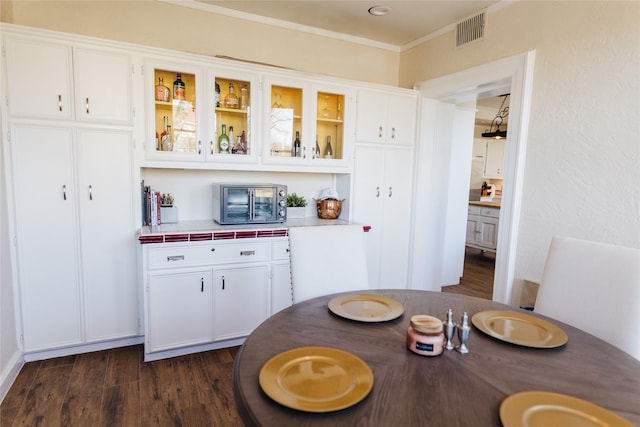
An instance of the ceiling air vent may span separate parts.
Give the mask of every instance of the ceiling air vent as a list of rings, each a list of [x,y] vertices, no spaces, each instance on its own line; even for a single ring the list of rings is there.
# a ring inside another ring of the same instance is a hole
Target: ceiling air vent
[[[477,40],[486,38],[486,9],[479,13],[465,19],[456,24],[456,47],[460,47]]]

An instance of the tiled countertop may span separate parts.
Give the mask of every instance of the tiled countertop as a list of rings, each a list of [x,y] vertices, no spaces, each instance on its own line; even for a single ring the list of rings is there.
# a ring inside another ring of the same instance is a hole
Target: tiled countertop
[[[350,222],[343,220],[323,220],[316,217],[306,217],[299,219],[291,219],[283,223],[231,225],[221,225],[211,220],[181,221],[177,223],[165,224],[152,228],[148,226],[142,227],[136,235],[140,243],[157,243],[214,240],[244,238],[286,236],[289,228],[294,227],[341,225],[346,225]]]

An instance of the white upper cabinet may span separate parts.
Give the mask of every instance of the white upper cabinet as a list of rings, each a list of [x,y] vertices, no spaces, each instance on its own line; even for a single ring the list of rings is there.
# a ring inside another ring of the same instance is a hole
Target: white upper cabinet
[[[72,55],[70,46],[29,39],[7,37],[5,41],[6,68],[8,85],[8,100],[10,115],[18,117],[69,119],[73,118],[72,77],[70,72],[72,63]]]
[[[486,145],[486,152],[484,176],[486,178],[502,179],[503,177],[504,156],[505,150],[505,140],[487,140]]]
[[[396,145],[405,145],[409,146],[414,144],[415,137],[417,94],[410,94],[388,93],[387,92],[365,89],[358,90],[357,111],[356,140],[359,142],[384,143]]]
[[[107,50],[78,48],[65,44],[46,41],[39,39],[7,37],[5,49],[8,79],[8,101],[10,114],[15,117],[54,119],[64,119],[119,124],[131,124],[131,63],[129,55]]]

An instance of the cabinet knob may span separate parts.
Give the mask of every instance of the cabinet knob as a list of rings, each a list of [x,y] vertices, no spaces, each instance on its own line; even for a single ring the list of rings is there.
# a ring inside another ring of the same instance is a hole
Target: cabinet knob
[[[380,186],[376,187],[376,198],[379,198],[380,196],[380,187],[378,187]]]
[[[392,188],[390,185],[389,190],[388,197],[392,197]]]
[[[394,139],[395,137],[395,127],[392,127],[392,131],[391,138]]]
[[[379,128],[379,138],[382,138],[382,133],[383,129],[381,125]]]
[[[198,140],[198,155],[200,155],[202,151],[202,149],[201,151],[202,145],[201,140]]]
[[[87,96],[85,105],[86,113],[88,114],[90,113],[89,104],[89,99]]]
[[[66,185],[64,185],[62,186],[63,200],[65,200],[66,202],[67,198],[66,189]]]
[[[89,185],[88,189],[89,191],[89,200],[93,200],[92,195],[92,185]]]
[[[61,112],[63,111],[62,106],[62,95],[59,94],[58,97],[58,103],[59,111]]]

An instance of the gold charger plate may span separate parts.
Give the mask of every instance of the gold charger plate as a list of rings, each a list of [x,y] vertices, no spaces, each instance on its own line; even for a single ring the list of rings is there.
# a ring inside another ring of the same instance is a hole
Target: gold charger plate
[[[403,305],[395,299],[379,295],[369,294],[348,294],[335,297],[329,301],[328,307],[331,312],[341,317],[362,322],[382,322],[392,320],[402,315],[404,311]]]
[[[298,410],[310,412],[328,412],[340,410],[356,404],[366,397],[373,387],[373,372],[363,360],[352,354],[341,350],[325,347],[302,347],[283,352],[273,357],[263,365],[259,375],[259,382],[262,389],[270,398],[284,406]]]
[[[542,348],[554,348],[564,345],[568,340],[566,333],[558,327],[542,319],[527,314],[515,312],[507,311],[490,310],[477,313],[472,317],[472,323],[483,332],[493,337],[503,341],[527,347]]]
[[[583,427],[603,427],[607,426],[626,427],[632,427],[631,423],[617,415],[599,406],[584,400],[562,394],[538,391],[528,391],[514,394],[506,398],[500,406],[500,418],[504,427],[539,427],[560,426]]]

